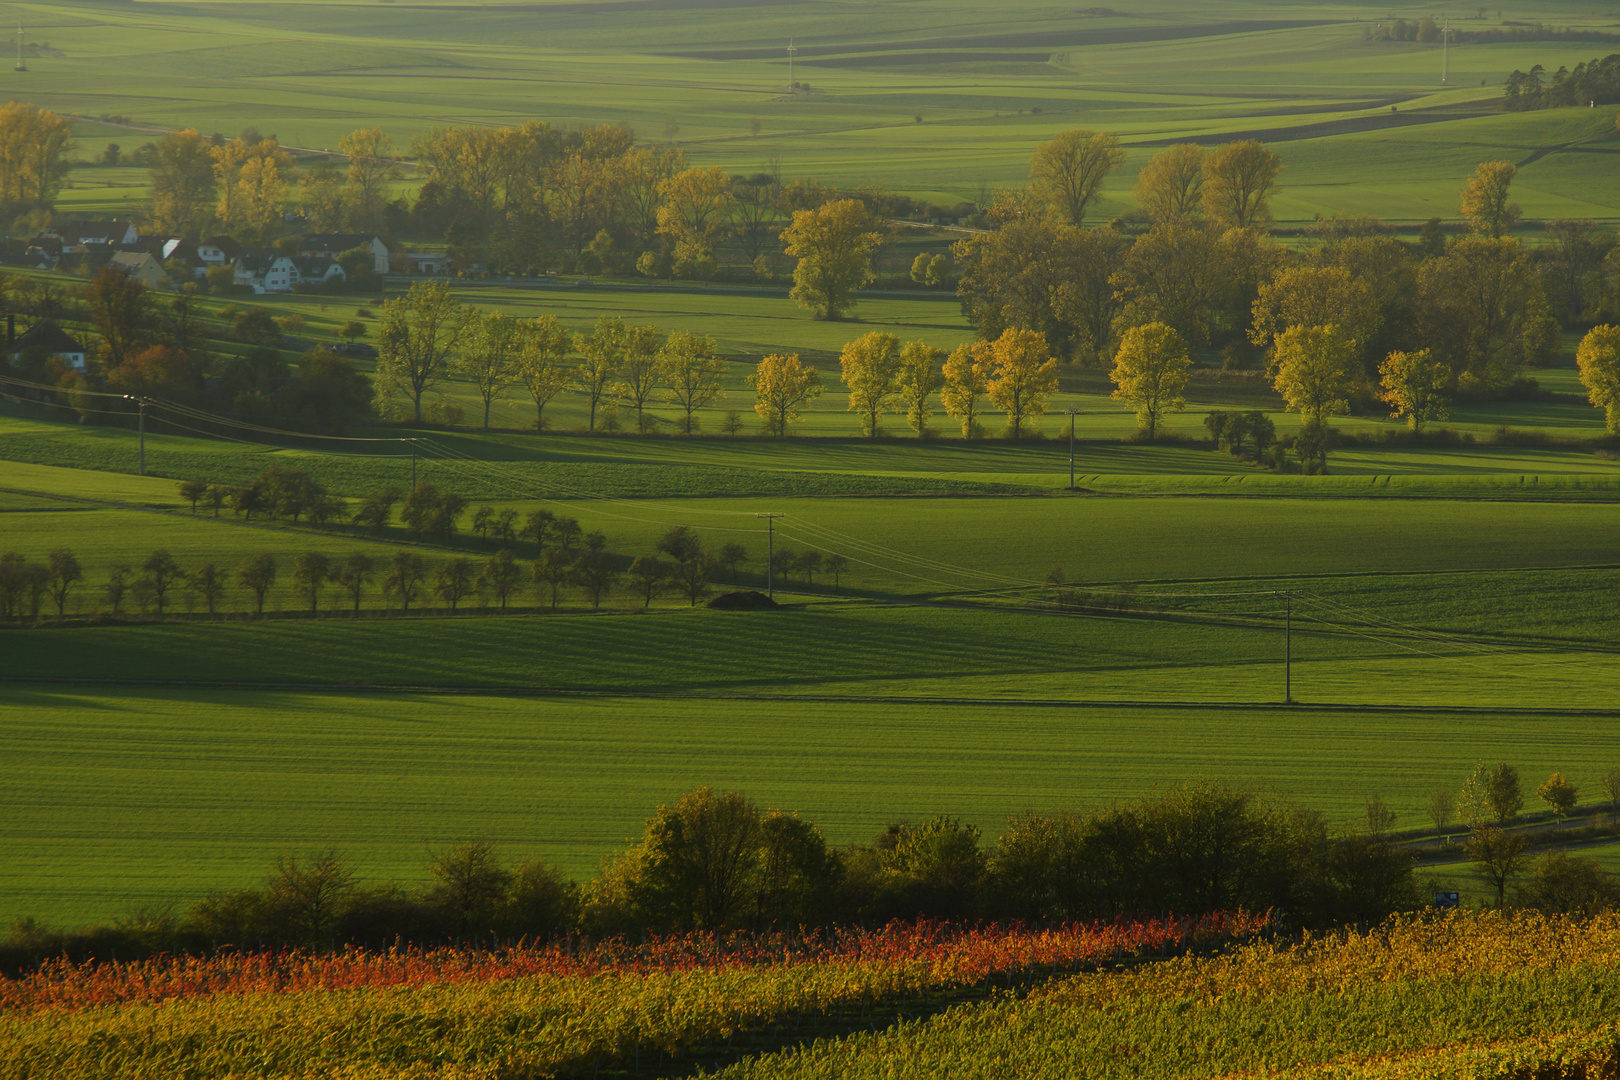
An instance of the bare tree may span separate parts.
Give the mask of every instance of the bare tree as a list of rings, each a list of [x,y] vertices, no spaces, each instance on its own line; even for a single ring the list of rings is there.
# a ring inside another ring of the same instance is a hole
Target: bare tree
[[[262,615],[266,597],[276,578],[277,570],[274,556],[268,553],[247,556],[237,567],[236,576],[239,583],[253,594],[256,606],[256,614]]]
[[[50,594],[57,608],[59,619],[63,617],[68,593],[71,586],[83,579],[82,569],[73,551],[64,547],[51,550],[47,558],[47,566]]]
[[[1495,826],[1481,825],[1473,829],[1465,845],[1465,852],[1475,863],[1481,874],[1496,889],[1498,910],[1504,905],[1506,883],[1523,868],[1528,858],[1529,840],[1521,833],[1509,832]]]
[[[149,588],[159,619],[163,616],[165,605],[170,591],[175,582],[183,577],[180,567],[165,549],[158,549],[141,565],[144,572],[143,583]]]
[[[286,923],[290,931],[305,945],[315,948],[332,936],[335,931],[342,906],[354,891],[354,876],[334,849],[313,854],[301,862],[297,857],[278,859],[276,874],[269,880],[265,898],[267,903]]]

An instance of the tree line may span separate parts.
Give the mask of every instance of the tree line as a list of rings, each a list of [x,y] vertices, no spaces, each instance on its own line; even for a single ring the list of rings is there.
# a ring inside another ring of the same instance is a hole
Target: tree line
[[[210,893],[179,915],[128,921],[71,935],[53,935],[29,920],[14,926],[5,959],[13,969],[43,954],[132,955],[142,948],[201,951],[224,947],[385,945],[451,939],[477,943],[582,933],[595,937],[689,930],[786,929],[831,925],[880,925],[896,919],[1068,920],[1168,912],[1186,915],[1223,910],[1274,910],[1283,921],[1306,926],[1375,920],[1422,905],[1409,857],[1381,837],[1334,832],[1317,813],[1276,795],[1201,780],[1091,812],[1029,813],[1012,818],[998,841],[986,843],[979,828],[950,815],[889,825],[868,843],[839,847],[799,814],[761,806],[744,795],[700,787],[655,810],[638,842],[608,858],[592,881],[577,884],[545,861],[510,861],[486,839],[463,842],[431,855],[426,887],[360,883],[351,865],[333,849],[282,859],[259,887]]]
[[[1572,70],[1562,65],[1549,77],[1541,65],[1535,65],[1527,72],[1515,69],[1504,82],[1503,108],[1508,111],[1530,111],[1542,109],[1599,104],[1612,104],[1620,102],[1620,52],[1579,64]]]
[[[13,551],[0,556],[0,622],[37,622],[50,611],[65,619],[70,601],[88,594],[100,612],[117,619],[136,611],[161,620],[179,607],[213,616],[222,613],[233,595],[255,616],[263,616],[278,584],[291,588],[300,609],[315,617],[326,611],[356,615],[380,598],[385,609],[408,615],[413,608],[457,612],[463,604],[483,600],[503,613],[532,587],[538,606],[554,611],[570,592],[589,600],[594,610],[619,589],[645,609],[662,596],[678,596],[694,607],[721,577],[734,582],[751,557],[746,546],[730,541],[711,551],[691,526],[674,525],[655,542],[653,552],[630,556],[612,552],[604,532],[584,530],[576,519],[542,507],[521,515],[516,509],[469,505],[461,495],[426,482],[406,493],[396,488],[380,489],[351,505],[330,495],[304,471],[274,465],[243,485],[219,485],[200,480],[182,481],[177,488],[194,513],[228,511],[243,518],[330,526],[344,521],[381,538],[395,521],[416,537],[448,545],[470,509],[470,530],[495,549],[485,557],[458,555],[435,561],[414,550],[397,550],[385,557],[363,550],[341,555],[314,549],[279,558],[271,552],[250,553],[232,567],[208,561],[192,568],[180,565],[167,549],[158,549],[141,562],[114,561],[100,586],[86,585],[83,566],[71,548],[56,548],[40,563]],[[850,562],[844,555],[777,545],[770,556],[770,570],[776,580],[814,585],[817,573],[829,575],[836,591]],[[532,542],[532,559],[520,558],[514,551],[520,542]]]

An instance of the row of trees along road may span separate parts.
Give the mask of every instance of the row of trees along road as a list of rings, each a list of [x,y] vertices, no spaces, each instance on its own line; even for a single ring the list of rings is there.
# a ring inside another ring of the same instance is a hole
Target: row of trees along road
[[[1525,804],[1524,789],[1518,769],[1506,762],[1488,765],[1481,761],[1457,789],[1443,783],[1431,795],[1425,808],[1437,832],[1443,833],[1458,819],[1469,829],[1463,850],[1495,892],[1498,907],[1504,905],[1508,883],[1532,865],[1534,833],[1513,826]],[[1620,904],[1620,883],[1593,859],[1568,859],[1560,853],[1542,862],[1528,891],[1529,902],[1564,910],[1590,911]],[[1558,824],[1563,822],[1578,804],[1580,792],[1561,772],[1553,772],[1534,791]],[[1375,798],[1367,803],[1368,828],[1377,835],[1393,822],[1395,816]],[[1620,805],[1620,768],[1610,768],[1601,779],[1601,787],[1610,807]]]
[[[517,510],[481,506],[472,515],[472,530],[497,549],[483,559],[457,556],[431,562],[417,551],[397,550],[386,557],[360,550],[340,556],[316,549],[297,553],[289,562],[265,551],[248,555],[230,569],[211,562],[186,569],[162,548],[137,565],[114,562],[103,585],[90,595],[92,609],[118,619],[131,607],[160,620],[180,606],[216,615],[234,594],[251,613],[262,617],[279,584],[290,586],[298,610],[357,614],[374,598],[406,615],[438,601],[451,613],[479,599],[503,612],[532,586],[539,604],[552,610],[574,589],[596,607],[621,586],[644,608],[663,595],[677,595],[694,607],[720,575],[734,582],[751,555],[745,546],[730,541],[712,552],[689,526],[673,526],[658,541],[653,552],[629,557],[611,552],[603,532],[584,532],[577,520],[542,507],[529,512],[520,524]],[[240,516],[328,525],[340,518],[334,503],[307,474],[277,466],[247,485],[228,488],[193,479],[178,486],[194,512],[227,508]],[[73,550],[59,547],[38,564],[15,552],[0,555],[0,621],[37,622],[49,607],[62,619],[73,599],[82,610],[84,571]],[[374,493],[344,513],[355,526],[383,535],[395,516],[413,535],[449,542],[468,507],[460,495],[421,483],[407,496],[392,488]],[[772,553],[770,570],[783,583],[797,577],[812,587],[817,573],[829,574],[836,591],[849,564],[846,556],[778,545]],[[511,546],[526,539],[535,545],[532,564],[519,560]]]

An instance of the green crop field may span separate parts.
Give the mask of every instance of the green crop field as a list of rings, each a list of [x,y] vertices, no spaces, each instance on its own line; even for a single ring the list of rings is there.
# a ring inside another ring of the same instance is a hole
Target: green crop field
[[[559,468],[730,469],[740,486],[729,498],[682,497],[685,474],[638,498],[551,500],[548,505],[609,533],[614,551],[644,553],[670,524],[693,524],[710,544],[739,541],[751,552],[741,582],[760,586],[764,536],[756,512],[780,512],[776,543],[851,554],[837,591],[826,577],[784,583],[785,612],[728,615],[661,598],[646,615],[621,591],[597,614],[576,593],[552,616],[526,591],[511,615],[381,617],[374,589],[361,619],[304,617],[285,576],[270,600],[278,618],[250,620],[235,589],[223,623],[201,618],[195,596],[176,603],[183,619],[6,630],[7,674],[24,680],[0,688],[7,879],[0,915],[47,912],[56,920],[103,917],[251,879],[279,852],[337,843],[373,877],[417,877],[429,847],[480,834],[587,874],[657,802],[701,781],[737,787],[817,819],[839,843],[863,839],[891,820],[951,810],[996,832],[1009,812],[1131,795],[1198,773],[1283,787],[1345,822],[1376,792],[1413,824],[1433,784],[1462,775],[1476,759],[1513,759],[1529,776],[1559,767],[1590,789],[1608,762],[1620,599],[1614,505],[1534,482],[1510,498],[1456,498],[1479,478],[1436,471],[1452,497],[1356,497],[1366,479],[1278,477],[1255,497],[1061,495],[1045,471],[1066,459],[1056,446],[545,438]],[[0,462],[0,549],[39,558],[56,545],[74,548],[87,571],[70,611],[106,614],[98,591],[109,567],[166,547],[185,568],[268,550],[286,566],[299,550],[390,552],[412,538],[290,528],[189,513],[170,480],[15,461]],[[245,477],[271,459],[316,467],[342,494],[361,494],[375,478],[307,452],[272,452],[165,436],[148,446],[218,478]],[[848,484],[882,477],[1024,479],[1037,496],[850,498]],[[498,487],[536,483],[525,435],[477,441],[501,462],[454,466],[486,478],[500,506],[537,506]],[[127,433],[13,421],[5,451],[54,440],[62,454],[128,438]],[[1055,562],[1124,613],[1045,611],[1041,576]],[[1208,451],[1098,446],[1092,452],[1135,455],[1141,481],[1179,481]],[[1285,607],[1291,607],[1292,708],[1281,708]],[[777,474],[817,479],[831,495],[759,488]],[[485,542],[463,535],[452,550],[482,556]],[[338,616],[344,601],[328,589],[321,611]]]
[[[864,841],[892,821],[956,812],[996,833],[1009,812],[1135,795],[1197,773],[1267,783],[1340,817],[1377,791],[1415,819],[1421,794],[1467,771],[1478,757],[1512,759],[1529,773],[1565,767],[1576,782],[1589,782],[1612,753],[1612,737],[1594,723],[1505,716],[1349,712],[1229,711],[674,700],[619,697],[574,700],[237,690],[98,690],[37,686],[7,689],[0,707],[4,744],[0,815],[5,857],[0,913],[49,912],[53,920],[103,918],[250,882],[284,852],[336,844],[373,880],[418,880],[430,850],[467,837],[484,836],[514,852],[555,858],[575,874],[588,874],[602,856],[636,834],[649,809],[699,782],[747,790],[763,803],[800,810],[838,842]]]
[[[1276,144],[1288,167],[1276,216],[1295,223],[1341,209],[1410,222],[1454,214],[1460,183],[1480,159],[1520,161],[1519,195],[1530,218],[1620,216],[1620,192],[1613,184],[1612,109],[1515,116],[1494,115],[1491,103],[1508,71],[1540,64],[1550,71],[1614,51],[1602,41],[1458,45],[1451,48],[1446,82],[1438,44],[1363,42],[1363,31],[1402,12],[1345,3],[1205,3],[1177,13],[1118,13],[1028,2],[987,7],[959,0],[929,6],[926,19],[907,3],[736,3],[681,5],[522,3],[141,2],[121,4],[58,0],[13,5],[40,50],[25,73],[7,73],[8,93],[79,115],[84,143],[136,142],[158,129],[191,126],[232,134],[251,126],[300,148],[327,149],[354,127],[381,125],[401,146],[427,127],[452,124],[627,122],[646,141],[674,138],[699,162],[750,173],[777,157],[786,172],[848,185],[879,184],[949,203],[1022,178],[1033,145],[1070,126],[1116,130],[1133,149],[1125,168],[1109,180],[1099,212],[1110,217],[1128,208],[1135,172],[1158,141],[1255,135]],[[82,171],[62,206],[98,213],[132,210],[140,198],[140,178],[123,169]],[[1587,29],[1609,29],[1613,19],[1572,3],[1538,2],[1498,16]],[[790,37],[799,49],[793,77],[811,90],[789,95],[786,49]],[[1457,19],[1463,32],[1494,28],[1496,20]]]

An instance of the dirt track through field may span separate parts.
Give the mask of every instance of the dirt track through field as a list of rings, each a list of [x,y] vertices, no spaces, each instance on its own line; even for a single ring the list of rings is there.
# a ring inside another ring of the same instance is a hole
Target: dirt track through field
[[[1221,138],[1227,140],[1255,139],[1269,143],[1297,141],[1478,118],[1498,112],[1494,98],[1480,101],[1405,111],[1386,112],[1288,127],[1261,128],[1221,133]],[[1126,145],[1146,147],[1166,146],[1190,140],[1185,137],[1127,141]]]
[[[837,44],[798,46],[797,53],[800,62],[859,53],[958,50],[1029,49],[1036,50],[1164,41],[1333,25],[1337,20],[1241,20],[1210,24],[1171,26],[1145,26],[921,39],[912,41],[850,42]],[[783,45],[758,48],[661,51],[653,54],[688,59],[721,60],[781,59],[786,55]]]

